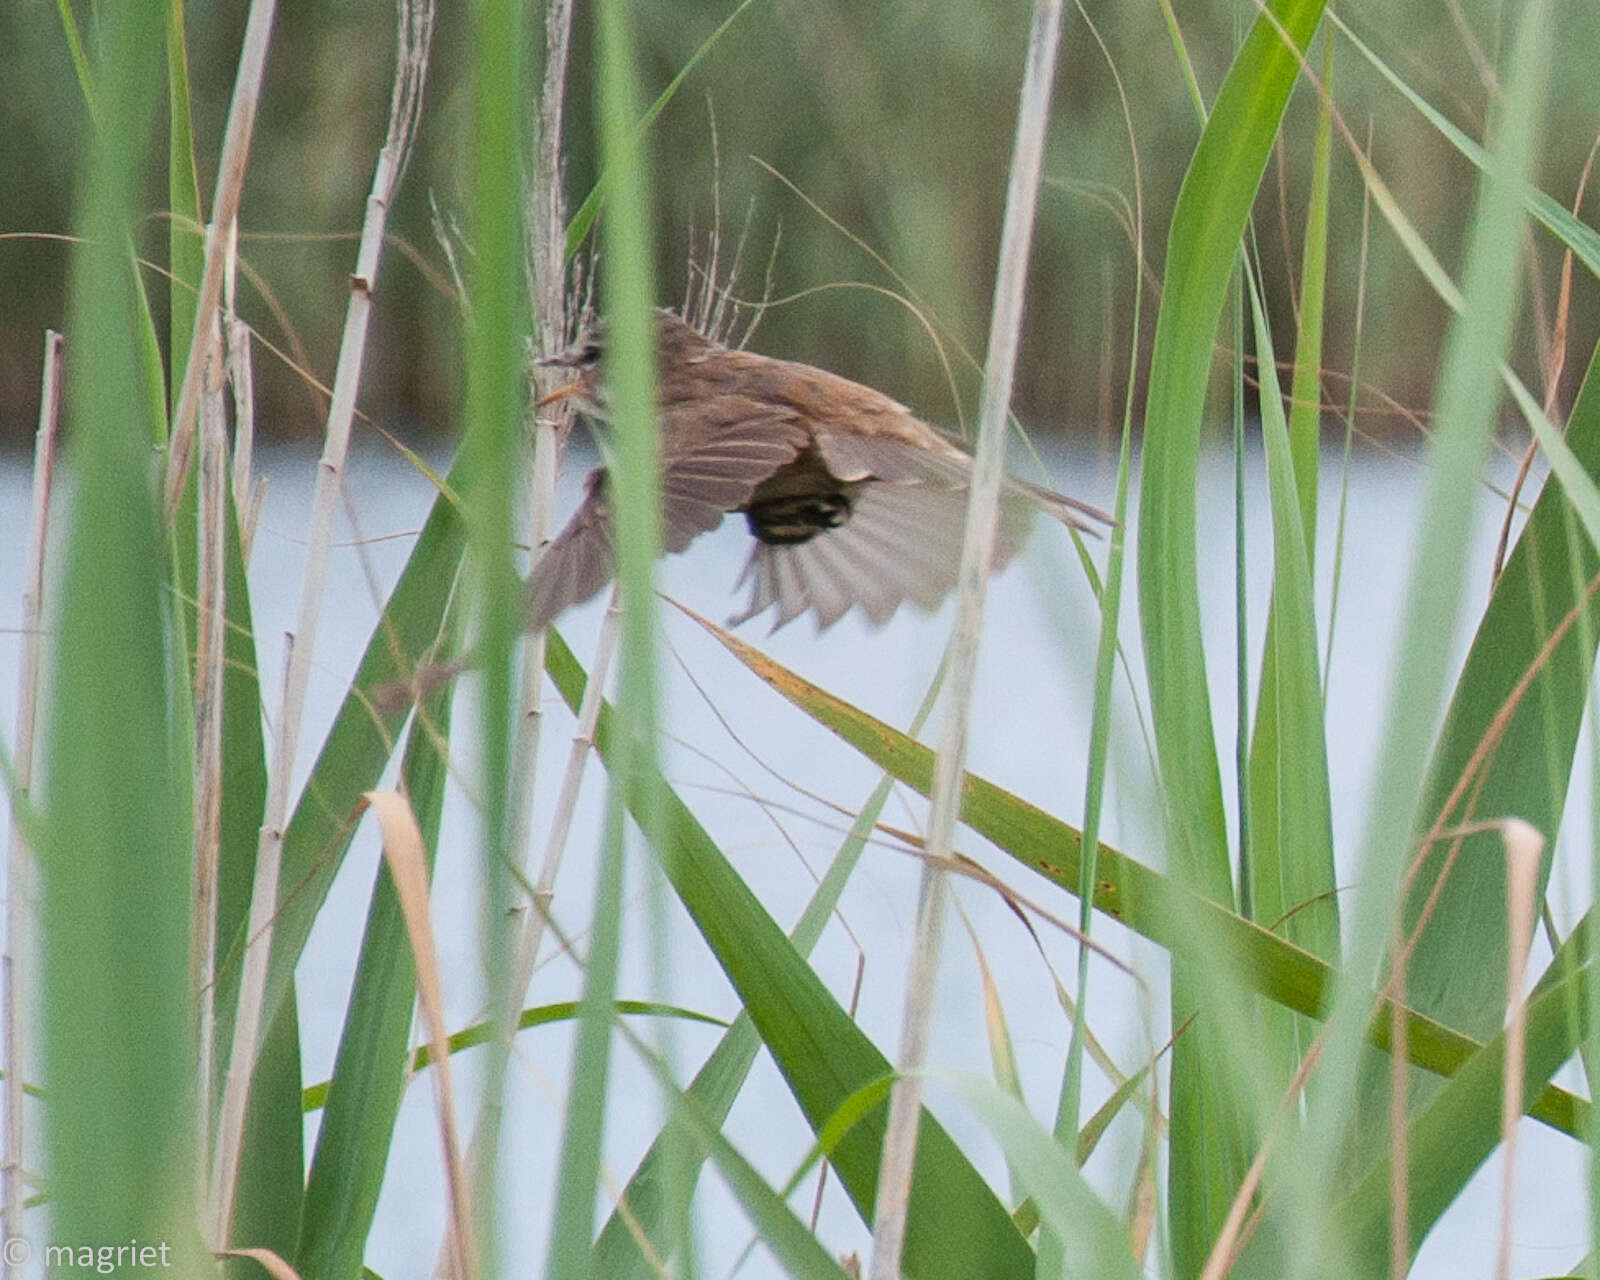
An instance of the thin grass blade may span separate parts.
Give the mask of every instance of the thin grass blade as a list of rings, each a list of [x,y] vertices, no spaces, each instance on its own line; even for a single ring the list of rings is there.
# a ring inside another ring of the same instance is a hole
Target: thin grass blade
[[[1257,16],[1226,77],[1185,176],[1169,232],[1164,291],[1151,361],[1141,483],[1138,578],[1144,648],[1172,859],[1181,882],[1221,904],[1233,904],[1233,885],[1200,623],[1197,569],[1196,479],[1202,420],[1214,338],[1241,235],[1305,49],[1322,15],[1321,0],[1279,0]],[[1225,1074],[1209,1070],[1223,1046],[1209,1043],[1217,1022],[1212,1018],[1174,1045],[1169,1183],[1174,1264],[1180,1274],[1198,1273],[1249,1163],[1250,1140],[1238,1099],[1230,1097]],[[1226,999],[1211,977],[1174,962],[1172,1014],[1174,1028],[1199,1007],[1206,992]]]
[[[194,1227],[193,1029],[188,985],[192,848],[184,809],[190,745],[175,715],[167,639],[166,562],[150,473],[148,400],[133,393],[144,377],[139,335],[129,327],[138,307],[125,249],[151,143],[160,73],[161,11],[156,2],[115,5],[104,13],[100,91],[117,106],[94,136],[79,192],[80,246],[73,255],[66,396],[72,430],[64,470],[75,488],[47,717],[46,817],[41,841],[43,1082],[49,1099],[51,1239],[66,1241],[170,1241],[175,1267],[196,1274],[204,1259]]]

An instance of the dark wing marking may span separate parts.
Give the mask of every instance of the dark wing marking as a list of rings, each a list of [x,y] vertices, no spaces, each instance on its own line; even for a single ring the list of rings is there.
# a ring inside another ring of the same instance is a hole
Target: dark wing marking
[[[873,625],[884,625],[905,600],[931,613],[957,584],[969,491],[965,488],[907,482],[866,481],[860,484],[848,522],[798,545],[755,543],[738,585],[751,588],[746,609],[729,622],[734,626],[776,605],[775,629],[810,609],[815,613],[819,629],[831,626],[853,606],[859,606]],[[992,568],[1000,570],[1013,559],[1025,541],[1033,510],[1030,503],[1003,503]]]

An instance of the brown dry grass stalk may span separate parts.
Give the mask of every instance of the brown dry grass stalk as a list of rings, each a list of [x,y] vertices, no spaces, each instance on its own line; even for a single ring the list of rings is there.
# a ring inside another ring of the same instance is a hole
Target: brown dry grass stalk
[[[226,518],[227,438],[221,344],[214,343],[207,347],[206,383],[200,406],[201,456],[196,550],[197,580],[194,697],[195,763],[193,814],[195,849],[194,904],[190,962],[190,987],[198,1011],[197,1098],[197,1151],[206,1152],[210,1114],[215,1018],[213,1000],[223,788],[223,684],[226,631]],[[204,1158],[196,1163],[197,1205],[203,1214],[207,1196]]]
[[[423,837],[408,799],[394,790],[365,792],[363,798],[372,808],[381,828],[383,853],[402,911],[414,961],[418,1005],[428,1040],[450,1210],[446,1247],[457,1280],[470,1280],[478,1274],[476,1242],[467,1179],[454,1107],[449,1038],[445,1020],[443,990],[429,908],[429,879]]]
[[[170,520],[184,491],[193,439],[206,345],[213,340],[215,317],[222,291],[227,246],[237,218],[277,0],[251,0],[219,166],[213,214],[206,238],[206,257],[199,292],[195,326],[173,422],[165,486],[165,508]]]

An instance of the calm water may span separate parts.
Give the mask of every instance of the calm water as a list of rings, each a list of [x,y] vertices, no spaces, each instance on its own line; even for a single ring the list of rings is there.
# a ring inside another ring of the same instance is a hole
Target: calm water
[[[812,797],[857,809],[876,783],[874,770],[762,685],[685,617],[662,610],[667,773],[782,926],[798,918],[847,821]],[[968,767],[1076,824],[1081,818],[1096,615],[1065,533],[1041,526],[1024,560],[992,584]],[[1351,476],[1340,613],[1330,670],[1329,755],[1341,883],[1356,878],[1349,860],[1361,827],[1423,473],[1420,464],[1375,456],[1358,459]],[[1069,1031],[1038,949],[994,894],[965,882],[947,934],[932,1057],[937,1064],[989,1074],[972,930],[997,977],[1032,1109],[1049,1117]],[[298,761],[307,770],[379,612],[366,575],[389,589],[433,495],[427,482],[388,454],[368,450],[349,469],[354,529],[344,516],[332,563]],[[951,606],[932,618],[908,608],[881,632],[849,618],[819,637],[806,618],[767,638],[759,618],[740,632],[776,659],[891,723],[905,728],[927,689],[949,630]],[[813,960],[819,973],[844,1000],[864,963],[857,1018],[881,1047],[895,1045],[919,868],[904,853],[870,848]],[[560,1026],[522,1033],[512,1067],[504,1206],[512,1273],[542,1264],[570,1036]],[[329,1075],[379,851],[371,830],[360,833],[302,962],[301,1007],[307,1080]],[[439,1246],[444,1203],[430,1089],[410,1088],[367,1262],[388,1277],[417,1276]],[[267,705],[276,708],[285,632],[296,614],[314,458],[282,453],[264,460],[270,486],[252,565],[252,587]],[[1526,1122],[1520,1147],[1517,1274],[1547,1274],[1568,1268],[1587,1248],[1581,1201],[1584,1163],[1577,1145]],[[452,1026],[479,1019],[477,849],[473,807],[458,786],[446,817],[433,897]],[[1201,468],[1202,572],[1213,706],[1225,765],[1233,756],[1232,460],[1218,454]],[[1092,1030],[1129,1070],[1165,1037],[1164,952],[1101,920],[1096,936],[1145,975],[1159,996],[1145,1008],[1133,983],[1097,961],[1091,979]],[[663,996],[722,1017],[737,1005],[714,962],[681,912],[672,920],[671,974],[651,976],[645,881],[636,859],[630,881],[630,927],[621,996]],[[805,1154],[810,1137],[776,1070],[762,1057],[730,1120],[729,1134],[772,1182],[782,1183]],[[1145,861],[1161,862],[1140,731],[1125,683],[1118,688],[1116,751],[1103,837]],[[1497,1230],[1498,1160],[1488,1163],[1423,1250],[1416,1276],[1487,1275]],[[727,617],[747,543],[740,522],[732,521],[663,567],[661,588],[708,617]],[[608,1139],[608,1177],[620,1187],[660,1123],[649,1073],[618,1047]],[[604,773],[591,769],[554,906],[565,931],[580,932],[588,916]],[[16,550],[0,562],[0,629],[16,623],[27,521],[27,462],[0,460],[0,541]],[[704,1275],[725,1275],[750,1236],[741,1211],[713,1174],[701,1180],[699,1221]],[[534,804],[536,864],[573,723],[552,693]],[[1114,1205],[1124,1201],[1138,1130],[1127,1118],[1115,1124],[1088,1171]],[[983,1129],[935,1086],[930,1102],[945,1124],[1000,1188],[1005,1165]],[[1109,508],[1114,488],[1110,462],[1061,454],[1051,460],[1057,487]],[[1250,500],[1252,653],[1259,653],[1270,539],[1263,493]],[[1075,918],[1077,906],[964,833],[957,844],[1062,917]],[[833,1180],[821,1213],[821,1235],[834,1251],[866,1250],[869,1237]],[[1464,618],[1476,618],[1485,597],[1499,501],[1485,491]],[[577,966],[560,956],[540,968],[526,1004],[572,999],[580,984]],[[13,725],[18,638],[0,631],[0,724]],[[671,1038],[685,1077],[716,1041],[714,1029],[679,1025]],[[581,658],[593,651],[602,601],[564,617],[561,628]],[[1070,940],[1042,929],[1049,965],[1067,981],[1076,961]],[[471,1052],[456,1059],[460,1112],[474,1113],[477,1062]],[[1559,923],[1569,926],[1580,908],[1559,862],[1552,888]],[[1334,503],[1328,501],[1318,560],[1325,604],[1332,556]],[[892,800],[885,821],[919,828],[923,804]],[[1131,657],[1140,653],[1130,582],[1122,631]],[[777,1266],[759,1249],[740,1274],[775,1275]],[[565,478],[563,516],[577,500],[580,462]],[[467,678],[458,716],[471,715],[478,683]],[[1324,458],[1324,494],[1337,484],[1338,456]],[[1089,1106],[1109,1091],[1091,1069]],[[469,791],[474,761],[456,762]],[[809,1211],[810,1186],[795,1203]]]

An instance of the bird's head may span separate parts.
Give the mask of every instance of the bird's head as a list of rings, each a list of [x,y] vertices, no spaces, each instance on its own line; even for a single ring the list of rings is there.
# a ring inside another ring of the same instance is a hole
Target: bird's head
[[[537,401],[537,407],[543,407],[571,398],[582,413],[604,418],[606,407],[601,368],[605,344],[604,321],[596,320],[587,325],[574,343],[562,351],[536,361],[540,367],[570,374],[569,380]]]
[[[563,351],[537,361],[541,367],[569,372],[571,380],[539,399],[538,406],[542,407],[571,398],[582,413],[602,419],[607,417],[607,399],[602,370],[609,333],[604,319],[596,319],[585,326],[578,339]],[[655,336],[658,362],[663,375],[680,366],[697,363],[719,348],[670,311],[661,310],[656,313]]]

